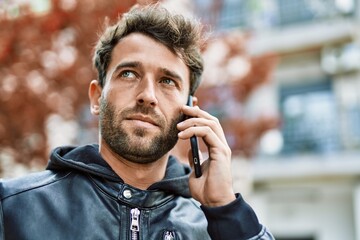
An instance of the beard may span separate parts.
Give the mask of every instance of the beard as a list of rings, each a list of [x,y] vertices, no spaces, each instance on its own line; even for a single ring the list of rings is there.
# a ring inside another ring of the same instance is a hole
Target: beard
[[[178,139],[178,131],[176,125],[184,119],[184,115],[180,114],[172,119],[169,125],[165,127],[165,120],[155,112],[153,108],[148,107],[141,105],[137,105],[133,108],[128,108],[120,112],[116,112],[115,106],[103,98],[101,98],[100,105],[99,126],[101,135],[103,139],[113,152],[131,162],[145,164],[157,161],[174,147]],[[139,113],[149,116],[154,120],[161,131],[159,134],[152,137],[147,136],[148,134],[148,130],[143,128],[137,128],[132,132],[127,131],[122,124],[122,120],[125,120],[128,116]]]

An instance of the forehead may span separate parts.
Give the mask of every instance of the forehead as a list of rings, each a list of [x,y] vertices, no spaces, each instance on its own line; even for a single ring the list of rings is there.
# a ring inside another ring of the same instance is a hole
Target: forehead
[[[172,51],[166,46],[158,41],[144,34],[140,33],[131,33],[125,37],[120,40],[113,50],[110,64],[109,65],[109,73],[115,67],[122,62],[130,61],[134,61],[141,62],[145,66],[153,68],[151,69],[156,69],[160,68],[169,70],[177,73],[184,81],[189,83],[190,72],[189,69],[183,60],[179,55]]]

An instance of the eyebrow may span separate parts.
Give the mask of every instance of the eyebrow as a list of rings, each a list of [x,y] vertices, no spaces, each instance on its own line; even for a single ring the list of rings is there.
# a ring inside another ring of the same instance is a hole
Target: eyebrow
[[[112,75],[116,74],[120,69],[125,68],[142,68],[143,66],[141,62],[137,61],[127,61],[122,63],[121,63],[116,66],[114,71],[113,71]],[[164,74],[170,77],[177,79],[182,82],[183,82],[183,80],[180,75],[175,72],[170,70],[167,68],[161,68],[160,71]]]
[[[143,65],[140,62],[136,61],[129,61],[121,63],[116,66],[114,71],[113,71],[112,75],[116,74],[120,69],[125,68],[135,68],[140,67]]]
[[[183,80],[180,75],[177,74],[177,73],[166,68],[161,68],[161,70],[164,74],[176,79],[177,79],[182,82],[183,82]]]

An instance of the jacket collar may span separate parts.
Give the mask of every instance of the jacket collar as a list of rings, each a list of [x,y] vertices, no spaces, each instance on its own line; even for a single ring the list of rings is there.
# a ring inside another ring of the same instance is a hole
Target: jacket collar
[[[55,148],[51,154],[47,169],[49,170],[66,171],[76,170],[84,173],[89,174],[93,177],[100,177],[107,181],[117,183],[121,183],[121,189],[125,186],[123,180],[116,174],[102,157],[99,152],[99,146],[96,144],[87,145],[78,147],[71,146],[67,146]],[[151,185],[148,190],[149,192],[160,191],[169,194],[180,195],[184,197],[190,197],[188,186],[188,176],[191,171],[189,167],[181,163],[174,157],[170,155],[168,162],[164,179]],[[118,193],[122,191],[120,188]]]

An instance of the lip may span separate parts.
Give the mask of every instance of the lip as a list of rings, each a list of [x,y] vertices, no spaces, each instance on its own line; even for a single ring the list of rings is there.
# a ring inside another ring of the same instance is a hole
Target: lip
[[[153,119],[147,116],[141,115],[133,115],[127,118],[127,120],[130,120],[139,121],[151,124],[155,126],[159,126]]]

